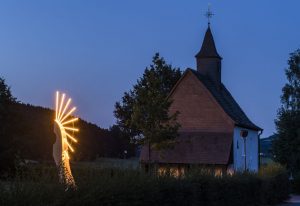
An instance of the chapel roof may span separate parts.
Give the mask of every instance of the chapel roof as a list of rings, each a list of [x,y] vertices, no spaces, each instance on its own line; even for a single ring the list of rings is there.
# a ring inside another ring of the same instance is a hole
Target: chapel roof
[[[199,73],[199,72],[192,69],[187,69],[187,71],[191,71],[203,84],[210,92],[213,96],[215,99],[223,109],[231,118],[235,123],[237,126],[244,127],[250,129],[257,130],[262,130],[262,129],[254,124],[247,116],[236,101],[235,100],[225,86],[221,82],[221,87],[217,88],[215,84],[208,78],[205,77]]]

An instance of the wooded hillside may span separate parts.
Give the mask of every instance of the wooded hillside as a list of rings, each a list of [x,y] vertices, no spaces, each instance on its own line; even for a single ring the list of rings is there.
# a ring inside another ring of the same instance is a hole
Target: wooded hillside
[[[14,144],[18,145],[20,156],[25,159],[30,159],[42,161],[52,161],[52,146],[55,141],[55,136],[53,132],[54,111],[46,108],[34,106],[27,104],[18,103],[14,105],[14,117],[16,124],[16,134],[14,138]],[[75,149],[75,153],[71,153],[71,159],[76,160],[94,160],[97,156],[102,157],[123,157],[124,150],[130,150],[128,143],[122,136],[120,133],[112,132],[112,129],[117,130],[113,126],[110,130],[101,128],[96,125],[80,119],[76,124],[76,127],[80,128],[79,134],[75,134],[79,142],[71,146]]]

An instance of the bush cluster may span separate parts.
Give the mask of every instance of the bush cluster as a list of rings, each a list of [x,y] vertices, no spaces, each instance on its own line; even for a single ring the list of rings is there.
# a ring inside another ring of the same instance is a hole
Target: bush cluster
[[[155,206],[153,205],[192,206],[196,205],[223,206],[272,205],[280,202],[288,196],[289,190],[289,184],[288,177],[284,171],[280,168],[270,171],[266,170],[256,174],[237,174],[230,176],[215,176],[211,174],[201,172],[188,175],[184,178],[177,179],[172,177],[158,177],[150,176],[138,170],[130,170],[83,168],[74,168],[74,174],[78,187],[77,191],[64,191],[64,187],[58,183],[58,178],[54,167],[35,167],[35,168],[23,171],[16,178],[4,181],[0,181],[0,205],[67,205],[78,206],[87,205],[91,206],[96,205],[114,205],[131,206],[144,205]]]
[[[296,194],[300,194],[300,172],[296,172],[296,174],[295,172],[293,176],[292,174],[292,181],[291,179],[292,187],[292,192]]]

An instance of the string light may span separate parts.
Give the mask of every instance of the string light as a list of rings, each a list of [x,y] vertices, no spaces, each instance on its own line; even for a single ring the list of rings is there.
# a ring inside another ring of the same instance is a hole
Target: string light
[[[72,140],[73,142],[77,142],[77,139],[68,133],[66,130],[77,132],[80,130],[69,123],[75,123],[77,120],[78,122],[78,118],[74,118],[71,116],[74,112],[76,110],[76,106],[71,109],[70,110],[69,106],[71,102],[71,98],[70,97],[66,103],[65,102],[65,98],[66,96],[63,92],[62,96],[57,90],[56,95],[56,110],[55,121],[58,125],[63,138],[62,143],[65,143],[72,152],[74,151],[74,150],[68,141],[68,139]],[[66,125],[70,125],[71,126],[66,126]]]

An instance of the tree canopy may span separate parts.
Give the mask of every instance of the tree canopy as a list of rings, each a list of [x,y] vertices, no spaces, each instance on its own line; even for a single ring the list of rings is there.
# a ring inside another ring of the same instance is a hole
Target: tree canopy
[[[18,103],[13,106],[14,111],[18,118],[18,122],[15,123],[17,135],[15,135],[15,140],[19,148],[20,156],[24,159],[28,159],[42,161],[53,162],[52,152],[52,148],[55,141],[55,135],[53,132],[53,128],[54,110],[27,104]],[[122,135],[122,133],[115,133],[116,128],[106,129],[101,128],[94,124],[85,121],[81,119],[76,123],[78,128],[80,128],[80,132],[75,134],[78,141],[78,143],[72,145],[76,152],[70,154],[72,160],[79,161],[88,161],[96,159],[98,157],[110,157],[123,158],[123,154],[124,150],[129,150],[130,152],[128,156],[134,155],[134,151],[128,149],[128,142]]]
[[[14,112],[12,109],[12,105],[16,103],[16,100],[13,96],[10,90],[10,89],[3,78],[0,78],[0,134],[0,172],[11,169],[12,171],[14,168],[14,164],[17,151],[17,148],[14,140],[15,134],[16,136],[15,128],[11,127],[13,126],[13,118],[12,116]]]
[[[288,61],[288,67],[285,72],[287,78],[287,82],[282,90],[283,94],[282,93],[281,99],[282,105],[278,112],[277,119],[275,120],[278,136],[273,143],[273,151],[276,160],[285,165],[292,171],[300,172],[300,51],[299,49],[294,52],[290,54],[290,57]]]
[[[165,60],[156,53],[150,66],[146,68],[142,77],[137,82],[129,92],[125,92],[121,102],[117,102],[115,105],[115,109],[114,113],[118,121],[118,124],[122,130],[126,132],[130,135],[131,139],[136,141],[141,144],[150,144],[158,148],[166,146],[169,143],[177,136],[177,131],[180,125],[176,121],[177,113],[173,114],[169,114],[169,108],[172,103],[167,97],[173,87],[180,78],[182,74],[179,68],[173,68],[172,65],[166,63]]]

